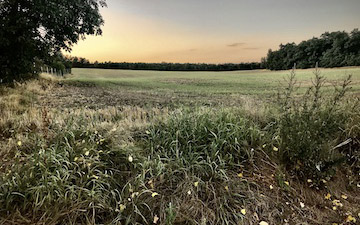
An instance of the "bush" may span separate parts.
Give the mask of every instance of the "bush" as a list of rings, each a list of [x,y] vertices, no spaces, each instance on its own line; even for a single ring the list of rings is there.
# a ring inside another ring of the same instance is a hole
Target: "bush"
[[[314,73],[315,77],[313,81],[313,86],[310,87],[305,94],[299,97],[295,96],[296,88],[295,71],[294,69],[289,77],[288,86],[284,93],[279,94],[279,102],[281,115],[279,119],[279,134],[281,141],[280,152],[282,161],[288,169],[297,173],[302,177],[313,178],[318,180],[330,176],[334,173],[334,166],[344,161],[344,157],[338,150],[337,145],[345,140],[338,138],[341,137],[348,118],[343,109],[342,100],[349,87],[351,76],[345,79],[341,87],[339,88],[335,86],[335,93],[331,96],[326,96],[322,90],[325,83],[325,79],[317,68]]]

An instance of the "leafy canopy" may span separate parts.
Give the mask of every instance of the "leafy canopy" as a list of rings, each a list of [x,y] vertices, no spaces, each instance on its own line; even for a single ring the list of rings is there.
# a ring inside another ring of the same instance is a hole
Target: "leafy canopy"
[[[100,7],[106,7],[106,0],[2,0],[0,3],[0,72],[0,81],[7,82],[14,80],[19,80],[35,76],[38,71],[38,65],[43,62],[47,63],[62,49],[70,51],[73,45],[78,42],[80,38],[85,38],[85,35],[102,35],[101,25],[105,22],[99,12]]]

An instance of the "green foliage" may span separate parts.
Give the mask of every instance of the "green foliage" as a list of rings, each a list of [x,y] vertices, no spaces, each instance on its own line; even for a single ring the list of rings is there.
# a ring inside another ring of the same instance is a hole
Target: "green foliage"
[[[351,33],[341,32],[327,32],[322,34],[320,38],[314,38],[304,41],[297,45],[295,43],[281,44],[279,50],[275,51],[269,50],[267,57],[265,60],[266,68],[273,70],[282,70],[291,69],[295,62],[297,64],[297,68],[312,68],[319,62],[319,66],[329,68],[347,66],[360,66],[360,32],[358,29],[354,29]]]
[[[36,76],[38,72],[38,63],[42,61],[46,62],[51,61],[52,57],[62,49],[69,50],[80,38],[84,38],[85,34],[101,34],[100,26],[104,23],[99,11],[99,7],[105,6],[105,0],[84,1],[54,0],[49,1],[37,0],[32,1],[12,0],[1,1],[0,10],[0,63],[1,67],[0,72],[0,82],[10,82]]]
[[[239,112],[235,112],[226,111],[214,112],[209,111],[199,112],[193,112],[185,111],[174,115],[167,121],[156,124],[149,129],[145,140],[147,145],[150,146],[151,155],[156,154],[163,158],[168,158],[176,162],[176,166],[180,168],[185,168],[201,177],[205,177],[223,178],[225,173],[224,170],[228,167],[241,165],[241,162],[250,159],[253,154],[253,148],[259,145],[262,134],[258,126],[253,122],[245,118]]]
[[[90,63],[86,58],[71,57],[70,59],[74,68],[90,68],[113,69],[143,70],[169,71],[224,71],[247,70],[251,70],[260,69],[266,67],[261,67],[261,64],[256,62],[248,63],[243,63],[235,64],[231,63],[223,64],[188,63],[168,63],[164,62],[160,63],[132,63],[124,62],[120,63],[112,62],[98,62]]]
[[[85,131],[81,125],[81,120],[74,121],[69,119],[66,129],[62,131],[52,128],[57,131],[55,136],[49,140],[37,135],[32,136],[34,145],[23,149],[20,146],[14,164],[0,179],[0,217],[4,218],[7,213],[18,211],[24,214],[31,213],[35,220],[39,220],[45,214],[47,223],[51,224],[51,217],[72,223],[88,223],[91,217],[94,223],[104,223],[107,219],[115,218],[120,210],[119,202],[124,202],[121,191],[130,178],[130,171],[135,171],[134,165],[127,160],[130,154],[136,155],[131,148],[115,148],[111,146],[111,142],[96,131]]]
[[[293,95],[296,89],[295,71],[293,69],[288,81],[288,86],[284,93],[279,94],[279,102],[281,115],[279,119],[279,134],[281,141],[280,152],[284,165],[289,169],[296,172],[303,177],[318,179],[333,175],[335,166],[343,161],[344,157],[339,152],[336,146],[344,140],[340,139],[347,122],[347,116],[342,108],[341,100],[349,89],[351,75],[344,81],[340,88],[336,88],[332,97],[324,97],[321,89],[325,84],[325,78],[321,76],[320,71],[316,68],[313,84],[303,96],[297,97]]]

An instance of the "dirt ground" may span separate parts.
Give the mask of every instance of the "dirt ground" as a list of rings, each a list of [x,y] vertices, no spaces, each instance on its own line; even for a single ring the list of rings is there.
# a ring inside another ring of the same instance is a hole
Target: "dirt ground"
[[[110,106],[117,107],[128,106],[151,107],[156,107],[161,108],[165,107],[174,108],[186,106],[190,107],[195,106],[222,106],[227,107],[236,106],[240,106],[248,102],[250,98],[254,101],[253,97],[234,95],[221,95],[223,94],[211,95],[204,94],[202,95],[189,93],[167,92],[155,92],[151,90],[136,91],[127,89],[123,90],[119,88],[104,87],[92,85],[76,85],[63,83],[59,83],[53,87],[51,91],[40,96],[41,105],[50,108],[77,108],[86,107],[92,109],[102,109]]]

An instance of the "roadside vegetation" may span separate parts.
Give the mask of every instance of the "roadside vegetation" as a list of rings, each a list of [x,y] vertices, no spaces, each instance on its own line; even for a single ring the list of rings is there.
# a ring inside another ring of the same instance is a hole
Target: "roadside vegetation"
[[[109,103],[106,96],[119,90],[110,86],[102,86],[102,95],[95,91],[99,83],[90,83],[92,89],[99,99],[90,105],[81,93],[64,103],[56,93],[64,94],[68,89],[85,88],[89,83],[46,77],[20,84],[13,88],[2,86],[0,90],[0,208],[0,224],[331,224],[357,224],[360,220],[360,178],[359,174],[360,162],[359,148],[360,144],[360,110],[357,92],[350,91],[351,77],[345,79],[330,90],[327,79],[317,69],[313,75],[312,83],[299,93],[296,72],[290,72],[286,84],[278,91],[278,98],[271,99],[250,97],[242,98],[234,104],[210,104],[203,99],[196,104],[185,102],[159,102],[161,98],[151,98],[147,104],[138,104],[138,101]],[[229,96],[224,94],[222,99],[215,96],[216,101],[224,103]]]

